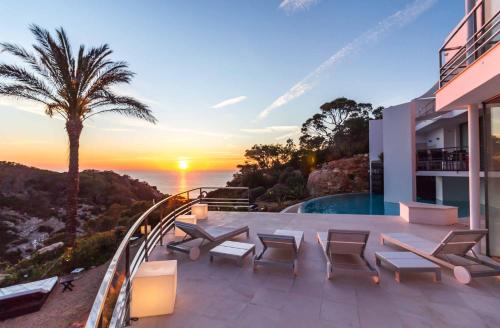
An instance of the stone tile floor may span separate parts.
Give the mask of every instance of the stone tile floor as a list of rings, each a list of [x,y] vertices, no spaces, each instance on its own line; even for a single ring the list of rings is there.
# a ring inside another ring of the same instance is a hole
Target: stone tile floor
[[[273,232],[276,228],[305,231],[305,241],[299,257],[299,274],[296,278],[286,268],[264,267],[253,273],[250,257],[241,268],[232,260],[216,259],[213,263],[209,262],[208,249],[203,250],[200,258],[193,262],[184,254],[166,254],[165,247],[156,246],[152,258],[157,260],[178,259],[178,287],[175,311],[172,315],[142,318],[132,323],[132,327],[320,327],[500,327],[500,280],[495,278],[482,278],[474,280],[469,286],[457,283],[450,271],[443,269],[443,282],[434,284],[431,274],[402,274],[400,285],[395,281],[392,272],[380,267],[381,285],[374,285],[368,277],[340,273],[332,280],[326,280],[326,267],[322,252],[315,239],[315,231],[325,231],[330,228],[371,230],[371,234],[366,252],[367,258],[375,267],[374,252],[380,250],[395,250],[391,247],[380,245],[378,237],[381,232],[410,232],[437,242],[452,228],[459,229],[465,226],[443,227],[408,224],[398,217],[391,216],[340,215],[273,213],[210,212],[208,223],[238,226],[249,225],[251,234],[249,242],[256,243],[258,253],[262,247],[256,240],[256,232]],[[237,240],[246,241],[245,235]]]

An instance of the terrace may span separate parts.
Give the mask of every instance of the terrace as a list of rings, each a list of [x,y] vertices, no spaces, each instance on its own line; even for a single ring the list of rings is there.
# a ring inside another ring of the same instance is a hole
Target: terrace
[[[451,272],[444,269],[442,283],[434,283],[430,274],[404,274],[400,284],[396,282],[391,271],[380,267],[381,284],[375,285],[368,277],[340,273],[332,280],[326,280],[325,263],[322,252],[315,239],[315,233],[333,228],[370,230],[371,234],[366,252],[367,259],[374,265],[374,251],[395,249],[379,243],[378,236],[383,232],[409,232],[437,242],[451,229],[465,226],[444,227],[408,224],[397,216],[342,215],[235,212],[224,212],[210,211],[208,221],[212,224],[248,225],[250,229],[250,242],[255,243],[259,253],[261,246],[256,239],[257,232],[271,233],[276,229],[302,230],[305,234],[305,241],[299,257],[299,274],[295,278],[288,269],[281,268],[263,267],[254,272],[248,258],[242,268],[230,260],[217,259],[211,264],[206,249],[202,250],[200,258],[192,262],[187,255],[180,253],[167,254],[165,246],[158,244],[149,250],[149,260],[178,259],[178,285],[175,312],[171,315],[143,318],[131,322],[132,327],[301,327],[375,327],[426,326],[475,327],[500,326],[500,280],[493,278],[475,279],[470,285],[462,285],[455,280]],[[172,237],[169,231],[164,237],[163,244]],[[247,241],[243,235],[239,240]]]

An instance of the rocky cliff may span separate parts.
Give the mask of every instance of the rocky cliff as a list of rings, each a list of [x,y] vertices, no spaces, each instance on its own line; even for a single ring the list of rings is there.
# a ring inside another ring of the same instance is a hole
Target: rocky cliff
[[[368,191],[369,187],[369,172],[368,155],[365,154],[361,155],[355,155],[354,157],[336,160],[323,164],[321,168],[310,173],[308,178],[307,187],[310,195],[316,197],[326,195],[339,193],[360,192]]]

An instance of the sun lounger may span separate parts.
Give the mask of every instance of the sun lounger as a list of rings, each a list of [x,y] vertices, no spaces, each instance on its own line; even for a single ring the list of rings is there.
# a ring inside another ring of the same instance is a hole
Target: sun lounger
[[[0,320],[6,319],[37,311],[41,308],[52,290],[57,283],[58,277],[54,277],[46,279],[2,288],[0,288]]]
[[[341,230],[332,229],[327,232],[317,232],[317,239],[322,249],[326,259],[327,265],[327,279],[332,279],[334,272],[343,271],[353,273],[363,273],[371,276],[374,283],[379,283],[379,275],[377,270],[373,268],[369,262],[365,258],[364,253],[370,232],[369,231]]]
[[[223,242],[238,235],[245,233],[249,238],[249,227],[247,226],[238,227],[210,226],[204,228],[199,225],[177,221],[175,223],[176,228],[180,229],[186,233],[186,236],[180,241],[172,242],[167,245],[167,250],[177,251],[189,254],[190,260],[197,260],[200,254],[200,247],[206,242],[206,246],[210,245],[212,246]],[[195,239],[201,239],[199,246],[189,247],[185,244]]]
[[[263,249],[261,253],[254,258],[254,269],[255,271],[258,265],[280,265],[291,266],[294,275],[297,275],[298,271],[298,254],[304,238],[304,234],[302,231],[284,230],[277,230],[272,234],[265,234],[259,233],[257,235],[263,246]],[[264,253],[270,249],[288,250],[291,254],[291,258],[285,259],[267,258],[263,258]]]
[[[466,284],[470,282],[472,278],[479,277],[496,276],[500,276],[500,266],[492,260],[488,258],[474,253],[473,248],[487,233],[487,229],[480,229],[476,230],[458,230],[450,231],[441,242],[435,243],[408,233],[385,233],[381,234],[381,243],[390,243],[409,251],[449,269],[453,270],[455,278],[461,283]]]

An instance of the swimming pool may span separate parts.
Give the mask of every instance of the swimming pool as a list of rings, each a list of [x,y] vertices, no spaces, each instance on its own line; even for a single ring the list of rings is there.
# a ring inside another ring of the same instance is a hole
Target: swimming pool
[[[301,213],[343,214],[387,215],[399,215],[399,203],[384,202],[383,195],[366,193],[354,193],[352,194],[343,194],[327,196],[313,199],[305,202],[300,206],[299,211]],[[468,216],[468,202],[440,202],[418,199],[419,202],[444,204],[443,205],[457,206],[459,217],[464,217]]]

